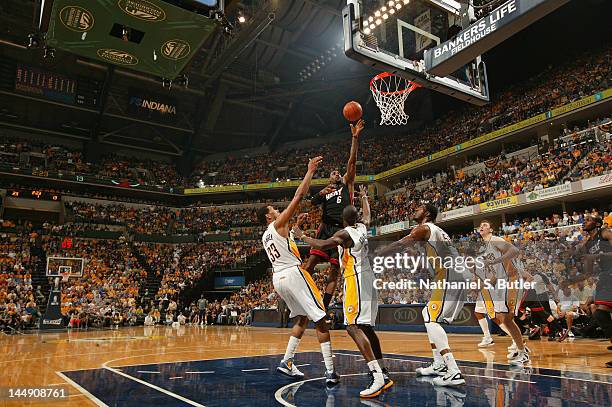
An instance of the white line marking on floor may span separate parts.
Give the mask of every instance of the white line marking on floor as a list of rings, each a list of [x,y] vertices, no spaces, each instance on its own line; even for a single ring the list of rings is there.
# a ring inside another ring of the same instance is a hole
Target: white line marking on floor
[[[309,366],[311,364],[300,364],[298,365],[294,365],[297,367]]]
[[[138,370],[137,373],[141,373],[154,374],[162,374],[158,371],[144,371]],[[118,368],[117,370],[119,370]]]
[[[118,370],[114,368],[107,366],[105,362],[101,367],[105,369],[131,380],[156,390],[186,403],[198,407],[205,407],[204,405],[189,399],[165,389],[145,381],[129,375]]]
[[[215,371],[186,371],[185,374],[211,374],[215,373]]]
[[[169,377],[169,380],[181,379],[184,377],[182,376],[172,376],[174,377]]]
[[[268,368],[259,368],[255,369],[242,369],[242,372],[246,372],[259,371],[266,371],[270,369]]]
[[[103,407],[107,407],[109,406],[97,398],[88,391],[75,382],[71,379],[66,376],[61,372],[57,371],[56,374],[66,381],[68,383],[74,387],[83,394],[87,397],[95,404],[98,406]]]

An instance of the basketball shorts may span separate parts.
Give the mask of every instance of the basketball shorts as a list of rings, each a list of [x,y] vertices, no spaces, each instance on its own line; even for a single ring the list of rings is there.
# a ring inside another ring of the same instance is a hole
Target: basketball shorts
[[[594,303],[597,305],[604,305],[612,307],[612,278],[608,272],[607,276],[602,273],[599,278],[594,295]]]
[[[432,291],[430,299],[422,313],[425,323],[432,322],[451,324],[459,315],[464,305],[467,294],[467,291],[463,289],[437,288]]]
[[[325,309],[321,295],[312,278],[308,272],[297,266],[293,266],[280,271],[273,273],[273,283],[275,290],[278,294],[286,303],[290,311],[290,318],[298,316],[306,316],[312,321],[317,322],[326,316]]]
[[[367,271],[344,276],[343,298],[344,324],[348,326],[353,324],[374,326],[376,319],[378,307],[378,300],[377,291],[374,286],[374,273],[371,271]]]
[[[333,249],[323,250],[310,249],[310,255],[316,255],[334,265],[339,266],[339,254],[336,246]],[[337,231],[343,229],[337,226],[329,225],[323,223],[318,227],[316,238],[322,240],[328,239],[334,235]]]
[[[496,288],[492,290],[494,308],[496,313],[510,313],[516,316],[519,312],[520,306],[523,300],[524,290],[521,288],[506,288]],[[511,283],[515,282],[514,278],[513,280],[510,280]]]

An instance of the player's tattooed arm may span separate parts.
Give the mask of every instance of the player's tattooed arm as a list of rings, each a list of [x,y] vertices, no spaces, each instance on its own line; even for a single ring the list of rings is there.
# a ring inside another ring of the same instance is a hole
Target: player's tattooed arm
[[[350,191],[351,195],[353,191],[353,184],[355,179],[356,173],[356,169],[357,153],[359,141],[359,136],[364,127],[364,122],[361,118],[355,125],[351,124],[350,126],[352,135],[352,140],[350,153],[349,158],[347,165],[347,171],[343,177],[343,181],[345,185],[349,186]]]
[[[419,225],[412,229],[410,234],[399,240],[379,250],[376,254],[379,256],[386,256],[405,251],[409,248],[414,245],[414,242],[425,241],[429,239],[430,235],[430,231],[428,226],[424,225]]]
[[[297,189],[293,198],[286,209],[279,215],[275,222],[277,230],[284,228],[288,228],[289,221],[293,216],[304,196],[308,193],[313,176],[319,164],[322,160],[322,156],[318,156],[309,160],[307,172],[301,183]]]
[[[367,193],[367,187],[362,184],[359,188],[359,194],[361,202],[362,208],[362,222],[367,226],[369,226],[371,221],[371,213]]]

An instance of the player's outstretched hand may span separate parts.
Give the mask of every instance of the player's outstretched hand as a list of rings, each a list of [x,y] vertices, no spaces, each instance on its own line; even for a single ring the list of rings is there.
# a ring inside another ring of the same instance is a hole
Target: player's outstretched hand
[[[357,138],[358,138],[360,133],[363,129],[364,127],[364,123],[365,123],[363,119],[360,119],[355,125],[351,124],[350,125],[352,136],[352,137]]]
[[[331,185],[327,185],[323,190],[319,191],[319,195],[324,196],[336,190],[335,186],[330,184]]]
[[[321,162],[323,158],[322,156],[318,156],[309,160],[308,165],[308,171],[310,172],[314,172],[317,168],[320,162]]]
[[[367,197],[367,187],[363,184],[359,186],[359,196],[362,200],[365,197]]]

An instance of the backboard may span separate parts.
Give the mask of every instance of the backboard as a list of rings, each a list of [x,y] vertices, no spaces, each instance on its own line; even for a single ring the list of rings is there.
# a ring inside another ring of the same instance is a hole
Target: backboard
[[[486,67],[481,55],[506,39],[565,4],[569,0],[492,0],[480,2],[488,7],[474,6],[471,0],[348,0],[343,12],[343,23],[345,55],[382,71],[387,71],[403,77],[420,85],[477,105],[483,105],[489,102],[489,93]]]
[[[78,277],[82,276],[85,262],[83,258],[55,257],[47,257],[46,275],[50,277],[59,277],[63,274],[68,273],[70,277]]]

